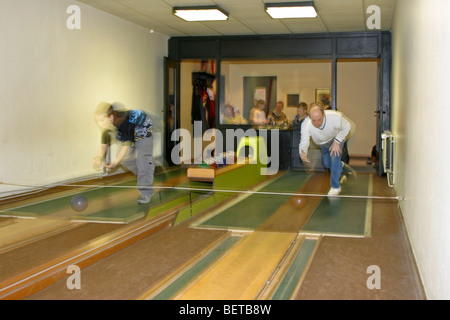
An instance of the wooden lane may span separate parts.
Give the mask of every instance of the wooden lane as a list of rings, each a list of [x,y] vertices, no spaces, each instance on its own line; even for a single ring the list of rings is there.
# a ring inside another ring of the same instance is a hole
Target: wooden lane
[[[76,224],[70,222],[70,221],[58,219],[59,220],[47,219],[34,219],[30,220],[24,219],[14,219],[13,222],[0,228],[0,254],[11,249],[33,242],[53,234],[66,231],[77,227],[81,224],[76,223]]]
[[[127,250],[122,250],[124,246],[128,247],[137,242],[123,242],[115,243],[111,240],[111,247],[91,249],[95,251],[92,259],[90,255],[85,257],[87,253],[76,251],[67,254],[62,257],[62,262],[56,259],[52,260],[14,278],[0,284],[2,286],[3,298],[14,299],[29,295],[34,292],[50,285],[56,281],[63,282],[62,277],[67,276],[65,267],[69,264],[76,264],[81,267],[95,263],[100,263],[114,252],[126,254]],[[167,212],[159,212],[158,217],[165,214],[173,219],[181,208],[179,203],[178,206],[167,208]],[[156,232],[166,228],[169,225],[173,225],[173,220],[170,220],[170,223],[160,224],[149,228]],[[170,183],[179,183],[186,180],[186,176],[182,177],[177,177],[166,182],[170,185]],[[111,236],[110,235],[97,239],[95,244],[100,244]],[[148,233],[143,235],[142,238],[134,237],[134,239],[141,240],[154,232],[149,231]],[[145,224],[152,224],[155,218],[150,218],[143,222]],[[81,260],[75,261],[73,257],[75,255],[81,257]],[[86,252],[90,250],[89,244],[93,244],[90,242],[84,249]],[[136,224],[129,226],[130,230],[135,230]],[[199,243],[202,245],[209,243],[208,241]],[[129,229],[125,226],[125,230],[121,228],[118,232]],[[57,266],[64,266],[57,269],[54,268]],[[85,271],[83,271],[83,279],[85,275]],[[42,274],[42,276],[35,277]]]
[[[63,208],[59,208],[53,213],[37,219],[15,219],[11,222],[2,224],[0,236],[0,256],[5,259],[0,265],[1,274],[0,279],[0,297],[13,298],[22,297],[34,292],[35,288],[42,288],[66,274],[55,271],[53,265],[61,265],[61,261],[74,262],[72,256],[84,257],[82,252],[91,250],[94,255],[87,260],[88,264],[96,262],[97,257],[102,257],[97,253],[108,254],[121,249],[123,242],[111,241],[112,237],[119,237],[121,231],[129,231],[131,235],[135,230],[146,229],[142,234],[145,236],[173,224],[179,206],[164,208],[158,211],[158,217],[151,217],[141,224],[125,227],[100,224],[72,223],[66,216],[74,215],[74,210],[67,205]],[[104,198],[98,197],[91,201],[84,214],[89,214],[98,210],[102,210],[103,206],[114,206],[119,205],[133,197],[134,202],[137,191],[130,189],[125,189],[125,191],[115,192],[113,196]],[[37,201],[51,201],[52,195],[58,198],[62,194],[50,193],[43,197],[39,197]],[[173,176],[164,182],[175,183],[182,181],[179,176]],[[107,250],[100,244],[108,240],[114,246]],[[96,243],[99,247],[94,250],[91,246],[96,236]],[[27,198],[24,205],[32,205],[33,201]],[[37,257],[35,250],[44,250]],[[56,249],[51,241],[59,243]],[[134,242],[132,240],[124,243],[128,245]],[[34,251],[27,253],[28,248]],[[70,194],[77,191],[71,189]],[[79,260],[83,264],[86,260]],[[43,247],[40,243],[48,245]],[[63,195],[67,196],[67,190]],[[131,179],[126,176],[127,181]],[[61,258],[55,259],[58,255]],[[139,240],[139,236],[134,239]]]
[[[263,223],[257,223],[258,227],[225,255],[218,260],[214,265],[189,283],[175,298],[182,300],[220,299],[243,300],[263,298],[264,299],[270,298],[276,288],[275,284],[280,282],[294,259],[305,237],[299,236],[299,232],[319,204],[323,197],[310,197],[306,206],[300,210],[294,207],[289,197],[284,196],[284,203],[271,213]],[[324,194],[329,188],[329,178],[327,174],[320,173],[308,176],[306,182],[299,179],[297,183],[302,186],[293,193],[306,194]],[[306,265],[312,260],[308,257]],[[266,187],[270,189],[270,182]],[[271,286],[266,287],[269,281]],[[259,201],[256,196],[254,201]]]
[[[305,223],[324,197],[317,194],[325,194],[329,187],[329,176],[325,174],[317,174],[307,181],[304,186],[297,190],[298,193],[312,193],[307,206],[300,210],[294,208],[289,200],[273,213],[252,233],[246,237],[229,251],[220,257],[204,272],[200,274],[183,289],[175,298],[180,299],[247,299],[270,298],[277,286],[265,287],[267,282],[284,283],[284,277],[290,266],[299,256],[303,270],[308,270],[314,255],[318,247],[318,240],[313,238],[309,245],[311,251],[303,254],[303,246],[293,245]],[[305,273],[295,273],[286,285],[289,290],[281,289],[283,291],[295,292],[305,277]],[[171,279],[179,275],[174,274],[164,279]],[[277,295],[285,297],[285,293]]]
[[[200,251],[196,251],[180,261],[181,262],[175,270],[171,273],[166,274],[159,279],[137,298],[137,300],[164,300],[171,299],[173,295],[178,294],[179,288],[184,286],[185,282],[192,278],[193,275],[201,273],[203,269],[208,267],[210,263],[214,260],[235,243],[239,241],[238,237],[233,237],[230,232],[225,232],[220,234],[209,243],[204,244],[204,249]]]
[[[295,238],[295,234],[286,233],[264,232],[254,232],[246,238],[224,257],[206,273],[200,276],[196,282],[188,287],[175,298],[181,300],[251,300],[256,299],[263,285],[281,260],[289,246]]]
[[[297,254],[300,250],[303,239],[298,242],[298,235],[301,229],[323,198],[316,194],[325,194],[329,187],[329,176],[325,174],[318,174],[313,176],[296,192],[301,194],[310,193],[315,195],[309,198],[307,206],[300,210],[293,207],[291,201],[284,199],[285,203],[274,212],[253,232],[212,263],[212,266],[200,274],[175,296],[175,299],[247,299],[270,298],[276,288],[275,284],[266,289],[266,285],[269,280],[273,283],[281,283],[292,262],[300,255],[303,270],[307,270],[318,245],[317,239],[313,239],[312,251],[305,255]],[[291,290],[295,290],[304,277],[304,273],[294,274],[287,285]],[[157,286],[164,286],[173,279],[179,276],[180,270],[171,275],[166,275],[162,283],[158,283]],[[143,298],[150,298],[144,294]],[[156,290],[153,286],[152,292]]]
[[[79,248],[83,243],[87,243],[118,230],[124,226],[113,224],[90,224],[83,223],[73,227],[60,230],[57,230],[21,243],[15,243],[8,247],[3,247],[0,253],[0,282],[19,275],[31,269],[48,262]]]
[[[243,277],[250,281],[249,290],[243,293],[239,298],[257,297],[265,281],[272,276],[274,270],[286,254],[297,235],[295,232],[266,232],[262,230],[256,232],[240,243],[241,244],[231,251],[230,255],[235,257],[235,259],[230,260],[227,266],[225,258],[222,259],[222,263],[217,266],[223,265],[216,274],[220,274],[233,266],[238,266],[232,261],[241,261],[237,264],[247,263],[248,266],[254,265],[253,269],[258,270],[264,261],[268,262],[266,268],[260,270],[260,273],[244,275],[236,273],[236,277],[241,281],[234,281],[234,285],[243,281]],[[128,250],[121,250],[120,257],[115,255],[113,260],[107,259],[98,260],[98,262],[93,269],[90,268],[89,276],[93,282],[97,282],[94,280],[108,264],[119,265],[123,263],[117,259],[124,259],[129,260],[126,264],[133,264],[132,271],[136,267],[130,260],[135,259],[128,256]],[[192,261],[192,252],[184,252],[185,262],[179,265],[173,272],[179,272],[181,266],[185,266],[186,262]],[[190,233],[201,233],[206,232],[219,235],[225,232],[220,230],[212,231],[207,231],[191,230]],[[170,253],[166,253],[159,257],[167,261],[176,258]],[[35,298],[44,297],[48,294],[50,294],[50,290],[39,293],[34,296]],[[104,287],[112,286],[106,280],[100,283],[96,283],[97,286]],[[67,276],[63,268],[58,272],[54,272],[60,277]],[[264,224],[268,230],[277,224],[272,222]],[[165,246],[161,243],[153,243],[148,239],[150,246]],[[64,281],[59,281],[59,290],[63,290],[64,286]],[[195,247],[205,247],[209,242],[197,244]],[[130,274],[131,282],[136,281],[136,275]],[[111,275],[110,282],[121,281]],[[87,290],[84,297],[95,299],[95,297],[88,295]],[[249,252],[253,252],[251,260],[247,257]],[[47,279],[45,279],[41,282],[45,285],[50,285],[46,283]],[[72,260],[66,259],[68,263],[75,264]],[[83,280],[86,277],[86,269],[83,273]],[[111,297],[118,297],[118,293],[114,293]],[[280,215],[279,219],[285,219],[285,216]],[[204,254],[205,249],[201,249],[201,254]],[[148,258],[143,256],[139,259],[146,259]],[[165,241],[171,242],[171,240],[166,238]],[[232,285],[233,281],[231,280],[228,285]],[[103,258],[99,252],[98,257]],[[126,298],[134,298],[129,295]],[[148,287],[152,284],[148,282]],[[166,267],[162,264],[161,268]],[[31,286],[32,290],[36,287]],[[15,291],[24,293],[20,290]],[[70,294],[66,295],[69,299]],[[177,245],[181,245],[180,241]],[[136,297],[139,295],[137,291]],[[153,259],[149,256],[148,259]],[[83,264],[83,261],[78,264]],[[171,277],[166,274],[166,277]],[[129,291],[127,294],[131,294]],[[226,292],[221,293],[226,294]]]
[[[72,265],[76,265],[83,269],[133,244],[154,233],[163,229],[172,224],[176,214],[171,212],[153,219],[145,221],[135,225],[127,227],[101,238],[82,245],[78,248],[53,260],[31,269],[21,274],[0,283],[0,299],[23,299],[62,279],[67,276],[67,268]]]
[[[227,231],[196,230],[187,228],[182,225],[166,228],[145,238],[122,250],[101,260],[82,271],[82,290],[68,290],[65,279],[59,281],[53,285],[30,296],[28,300],[42,300],[55,299],[72,300],[76,299],[87,300],[105,299],[110,300],[123,300],[138,299],[144,292],[158,284],[169,274],[175,273],[191,262],[193,257],[201,256],[209,250],[211,244],[216,243],[228,235]]]
[[[291,299],[301,285],[315,256],[315,253],[320,245],[321,237],[312,237],[299,234],[296,239],[292,244],[290,250],[286,251],[286,255],[272,275],[267,281],[265,285],[261,290],[257,300],[287,300]]]

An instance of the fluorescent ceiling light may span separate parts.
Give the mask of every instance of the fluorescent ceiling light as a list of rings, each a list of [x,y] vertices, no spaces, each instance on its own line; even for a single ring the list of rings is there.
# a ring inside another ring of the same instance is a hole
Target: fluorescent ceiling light
[[[228,13],[216,6],[197,6],[193,7],[173,7],[173,14],[187,21],[213,21],[228,20]]]
[[[274,19],[290,18],[316,18],[317,14],[312,1],[304,1],[302,2],[295,2],[273,3],[266,3],[265,8],[266,12]]]

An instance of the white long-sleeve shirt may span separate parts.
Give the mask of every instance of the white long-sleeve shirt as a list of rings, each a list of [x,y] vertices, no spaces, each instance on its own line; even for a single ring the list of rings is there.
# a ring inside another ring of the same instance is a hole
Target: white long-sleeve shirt
[[[255,107],[251,109],[250,114],[250,120],[252,124],[260,125],[265,124],[266,124],[266,117],[265,112],[261,109],[257,107]]]
[[[318,146],[328,143],[333,139],[342,144],[348,137],[354,126],[341,112],[330,110],[325,110],[325,116],[322,124],[320,128],[316,128],[312,123],[309,117],[305,119],[301,129],[301,140],[299,146],[299,154],[302,150],[307,155],[310,142],[310,137]]]

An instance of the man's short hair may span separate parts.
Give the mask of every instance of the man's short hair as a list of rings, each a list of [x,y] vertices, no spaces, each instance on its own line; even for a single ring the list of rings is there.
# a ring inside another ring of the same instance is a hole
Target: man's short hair
[[[315,102],[313,103],[311,103],[309,110],[310,113],[312,109],[319,109],[322,113],[323,115],[324,113],[324,106],[322,104]]]

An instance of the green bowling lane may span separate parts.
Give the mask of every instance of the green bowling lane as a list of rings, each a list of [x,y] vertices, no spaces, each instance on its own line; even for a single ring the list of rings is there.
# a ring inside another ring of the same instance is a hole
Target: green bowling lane
[[[302,233],[365,237],[370,233],[371,200],[366,198],[354,198],[348,197],[334,198],[324,197],[309,219],[301,230]],[[213,228],[235,230],[255,230],[286,202],[290,200],[291,196],[275,195],[254,194],[245,198],[241,201],[196,224],[195,227],[204,228]],[[266,192],[294,193],[305,184],[312,175],[302,172],[287,172],[260,190]],[[348,179],[346,183],[342,185],[342,195],[351,196],[365,196],[370,195],[371,175],[367,174],[361,174],[355,179]]]
[[[198,227],[202,228],[221,228],[235,230],[254,230],[270,217],[277,209],[290,199],[291,196],[277,195],[253,194],[236,204],[222,211],[216,215],[202,222]],[[263,192],[294,193],[305,184],[311,175],[303,172],[287,172],[258,191]]]
[[[70,207],[71,200],[74,194],[82,195],[87,198],[88,203],[100,199],[107,199],[130,189],[136,186],[136,179],[131,179],[121,183],[105,186],[59,197],[28,205],[14,208],[0,212],[0,216],[12,217],[36,218],[55,213],[66,208]],[[123,203],[124,204],[108,207],[106,206],[101,210],[89,215],[78,214],[74,211],[72,219],[76,220],[97,221],[108,221],[122,223],[126,223],[141,217],[151,208],[160,204],[185,194],[183,191],[170,189],[162,189],[156,191],[149,205],[137,205],[137,198]],[[164,183],[167,180],[181,176],[186,176],[186,169],[176,169],[155,175],[154,180],[155,185]]]
[[[364,198],[328,197],[324,197],[321,202],[300,232],[306,233],[335,235],[363,237],[369,235],[371,225],[370,221],[371,215],[371,199]],[[348,179],[346,183],[341,186],[342,190],[341,195],[363,196],[371,196],[372,175],[368,174],[359,174],[357,178]]]
[[[91,214],[74,216],[73,215],[72,220],[77,221],[105,222],[110,223],[128,223],[146,216],[147,214],[147,218],[153,217],[162,212],[179,203],[185,203],[189,201],[189,197],[185,191],[172,189],[161,189],[155,191],[150,203],[146,205],[141,205],[137,204],[137,199],[133,199],[125,202],[119,205],[111,206],[107,206],[101,210]],[[155,175],[154,184],[157,188],[157,184],[161,184],[170,179],[182,176],[186,177],[186,169],[177,169],[159,175]],[[187,187],[187,183],[177,186]],[[136,180],[134,180],[132,185],[136,187]],[[150,211],[151,215],[147,213]]]

